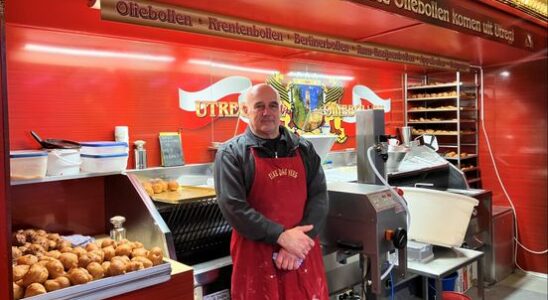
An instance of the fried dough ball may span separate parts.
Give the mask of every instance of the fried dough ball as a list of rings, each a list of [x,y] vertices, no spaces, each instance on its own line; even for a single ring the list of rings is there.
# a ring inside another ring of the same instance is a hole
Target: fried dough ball
[[[17,264],[20,265],[32,265],[38,262],[38,258],[34,255],[29,254],[21,256],[17,260]]]
[[[67,253],[62,253],[59,259],[63,265],[65,269],[66,270],[70,270],[70,269],[78,266],[78,257],[76,254],[69,252],[65,252]]]
[[[38,244],[32,244],[28,249],[30,252],[30,254],[39,255],[37,254],[42,254],[46,252],[46,250],[42,245]]]
[[[24,289],[20,286],[15,283],[13,283],[13,298],[14,300],[18,300],[22,298],[23,298],[24,294]]]
[[[45,230],[39,229],[35,231],[36,235],[38,236],[42,236],[47,237],[47,232]]]
[[[111,263],[110,261],[106,261],[102,263],[101,266],[103,270],[105,278],[107,276],[109,276],[108,271],[109,268]]]
[[[35,238],[33,238],[32,243],[33,245],[37,245],[41,246],[44,250],[44,251],[48,251],[49,249],[49,240],[46,238],[42,236],[35,236]]]
[[[20,246],[24,245],[27,241],[26,240],[26,236],[25,234],[21,232],[17,232],[12,235],[12,244],[16,246]]]
[[[42,266],[46,267],[47,263],[51,261],[56,261],[57,259],[47,256],[44,255],[39,258],[38,264],[42,265]]]
[[[26,229],[28,230],[24,230],[23,233],[26,237],[27,240],[30,241],[36,236],[36,231],[33,229]]]
[[[22,281],[22,286],[28,286],[32,284],[33,283],[43,283],[48,279],[49,275],[48,270],[43,266],[37,263],[31,266],[27,273],[23,276]]]
[[[12,246],[12,259],[15,260],[16,260],[23,255],[21,250],[18,247]]]
[[[46,256],[58,259],[61,255],[62,253],[58,250],[53,250],[46,252],[45,255]]]
[[[45,267],[46,267],[49,273],[50,278],[56,278],[65,275],[64,265],[59,261],[59,260],[55,259],[54,260],[48,261]]]
[[[153,264],[148,258],[140,256],[132,258],[132,261],[137,261],[142,263],[145,268],[148,268],[153,266]]]
[[[95,250],[99,250],[100,248],[97,244],[93,243],[88,243],[85,248],[86,251],[90,252]]]
[[[124,274],[126,270],[126,263],[122,260],[116,259],[111,261],[109,266],[108,267],[107,274],[110,276],[114,276]]]
[[[46,235],[49,240],[56,241],[56,242],[61,240],[61,238],[59,234],[57,233],[50,233]]]
[[[152,184],[152,188],[154,193],[157,194],[162,193],[163,191],[163,187],[164,187],[162,183],[158,181],[153,183]]]
[[[62,249],[61,247],[59,251],[62,253],[73,253],[73,248],[71,247],[63,247]]]
[[[144,246],[141,242],[137,241],[132,242],[133,245],[132,246],[133,249],[138,248],[143,248]]]
[[[128,256],[124,256],[126,255],[122,256],[116,256],[111,259],[111,262],[116,261],[121,261],[125,264],[129,263],[131,261]]]
[[[104,259],[108,261],[110,261],[115,255],[115,250],[113,246],[109,246],[104,248],[103,249],[104,255]]]
[[[84,268],[92,261],[87,252],[86,254],[79,255],[78,262],[78,266]]]
[[[87,254],[88,251],[82,247],[79,246],[72,249],[74,250],[72,252],[77,255],[80,256],[84,254]]]
[[[29,265],[17,265],[15,266],[14,266],[12,271],[13,275],[13,281],[15,282],[23,278],[25,274],[29,271],[30,267]]]
[[[152,184],[149,182],[143,182],[143,184],[142,184],[144,189],[149,196],[153,196],[154,195],[154,191],[152,187]]]
[[[49,240],[47,240],[48,242],[49,249],[56,249],[57,247],[57,241],[47,239]]]
[[[108,238],[104,240],[103,239],[101,246],[101,248],[106,248],[104,247],[112,246],[114,248],[117,246],[115,241],[109,238]]]
[[[132,252],[132,249],[131,244],[127,243],[120,245],[117,248],[116,246],[115,252],[116,256],[121,256],[123,255],[130,256]]]
[[[72,268],[68,273],[68,277],[72,285],[84,284],[92,280],[93,278],[92,276],[86,269],[82,268]]]
[[[29,250],[29,248],[31,244],[30,243],[26,243],[23,245],[18,247],[18,248],[22,253],[23,255],[30,254],[31,254]]]
[[[167,182],[168,186],[168,190],[171,191],[177,191],[179,187],[179,183],[176,181],[174,180]]]
[[[66,276],[61,276],[54,279],[55,280],[60,284],[61,288],[69,287],[71,283],[70,282],[69,278],[65,275]]]
[[[86,268],[87,270],[92,276],[94,280],[100,279],[104,277],[104,274],[105,272],[100,264],[96,262],[90,262],[92,263],[88,264]]]
[[[154,264],[152,265],[157,265],[161,264],[163,260],[163,256],[162,251],[159,247],[153,247],[149,252],[147,258]]]
[[[132,252],[132,257],[142,256],[143,257],[147,257],[149,252],[149,251],[144,248],[134,248]]]
[[[94,250],[87,253],[90,258],[92,263],[93,262],[102,263],[104,260],[105,253],[101,250]]]
[[[26,288],[24,296],[25,298],[37,295],[44,294],[47,292],[45,288],[42,284],[38,283],[32,283]]]
[[[44,284],[45,289],[49,292],[61,289],[62,288],[60,284],[57,280],[53,279],[49,279],[51,280],[46,280],[46,282]]]
[[[141,270],[145,268],[143,263],[138,261],[132,261],[127,264],[126,265],[126,272],[129,272]]]
[[[60,239],[57,244],[57,248],[59,249],[70,248],[72,249],[72,245],[69,241],[62,239]]]

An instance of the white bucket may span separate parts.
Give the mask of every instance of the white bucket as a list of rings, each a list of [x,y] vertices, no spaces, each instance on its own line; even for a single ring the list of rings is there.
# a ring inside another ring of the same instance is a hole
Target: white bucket
[[[76,149],[53,149],[48,151],[47,175],[50,176],[73,175],[79,174],[80,170],[81,161],[80,156],[80,151]]]
[[[404,192],[404,197],[407,201],[411,219],[411,223],[408,232],[409,239],[425,243],[447,247],[460,247],[464,239],[474,207],[478,205],[478,200],[467,196],[440,191],[427,189],[407,187],[400,187]]]

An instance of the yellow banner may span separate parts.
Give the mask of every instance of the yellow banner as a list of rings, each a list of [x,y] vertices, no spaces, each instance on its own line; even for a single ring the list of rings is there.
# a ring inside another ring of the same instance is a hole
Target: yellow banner
[[[182,7],[146,1],[116,0],[101,0],[101,13],[102,19],[128,23],[197,33],[271,44],[295,48],[326,52],[405,64],[411,64],[440,69],[461,70],[469,70],[469,63],[464,61],[456,60],[367,43],[359,43],[349,40],[307,32],[296,31],[282,27],[219,15],[197,10],[187,9]]]

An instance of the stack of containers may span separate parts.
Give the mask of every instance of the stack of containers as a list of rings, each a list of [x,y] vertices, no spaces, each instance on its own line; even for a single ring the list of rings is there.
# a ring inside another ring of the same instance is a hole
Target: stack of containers
[[[10,175],[11,179],[17,180],[32,179],[41,178],[45,177],[47,168],[47,160],[48,156],[47,152],[38,150],[16,150],[14,151],[10,151]]]
[[[94,142],[81,142],[81,157],[82,163],[81,168],[82,172],[94,173],[101,172],[120,172],[126,169],[128,157],[128,144],[124,142],[106,141],[98,141]]]

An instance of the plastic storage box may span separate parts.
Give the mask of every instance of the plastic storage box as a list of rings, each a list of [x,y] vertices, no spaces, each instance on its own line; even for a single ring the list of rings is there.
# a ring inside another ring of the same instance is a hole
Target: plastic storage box
[[[74,175],[79,174],[80,170],[81,161],[80,156],[80,151],[77,149],[53,149],[48,151],[47,175],[51,176]]]
[[[11,167],[10,171],[10,175],[12,179],[18,180],[41,178],[45,177],[47,169],[47,154],[45,151],[33,150],[18,150],[14,151],[10,151],[10,163]]]
[[[80,142],[81,148],[81,154],[92,155],[113,154],[124,153],[128,153],[128,144],[124,142],[106,141],[94,141],[92,142]]]
[[[409,239],[425,243],[447,247],[459,247],[462,245],[470,220],[473,208],[478,205],[479,201],[473,198],[467,196],[440,191],[420,188],[404,187],[400,187],[404,192],[404,197],[408,203],[408,207],[410,212],[410,227],[408,231],[408,235]]]
[[[127,165],[128,155],[127,153],[118,153],[116,154],[99,154],[97,155],[81,154],[81,158],[82,162],[81,168],[82,172],[96,173],[99,172],[116,172],[125,170]]]

